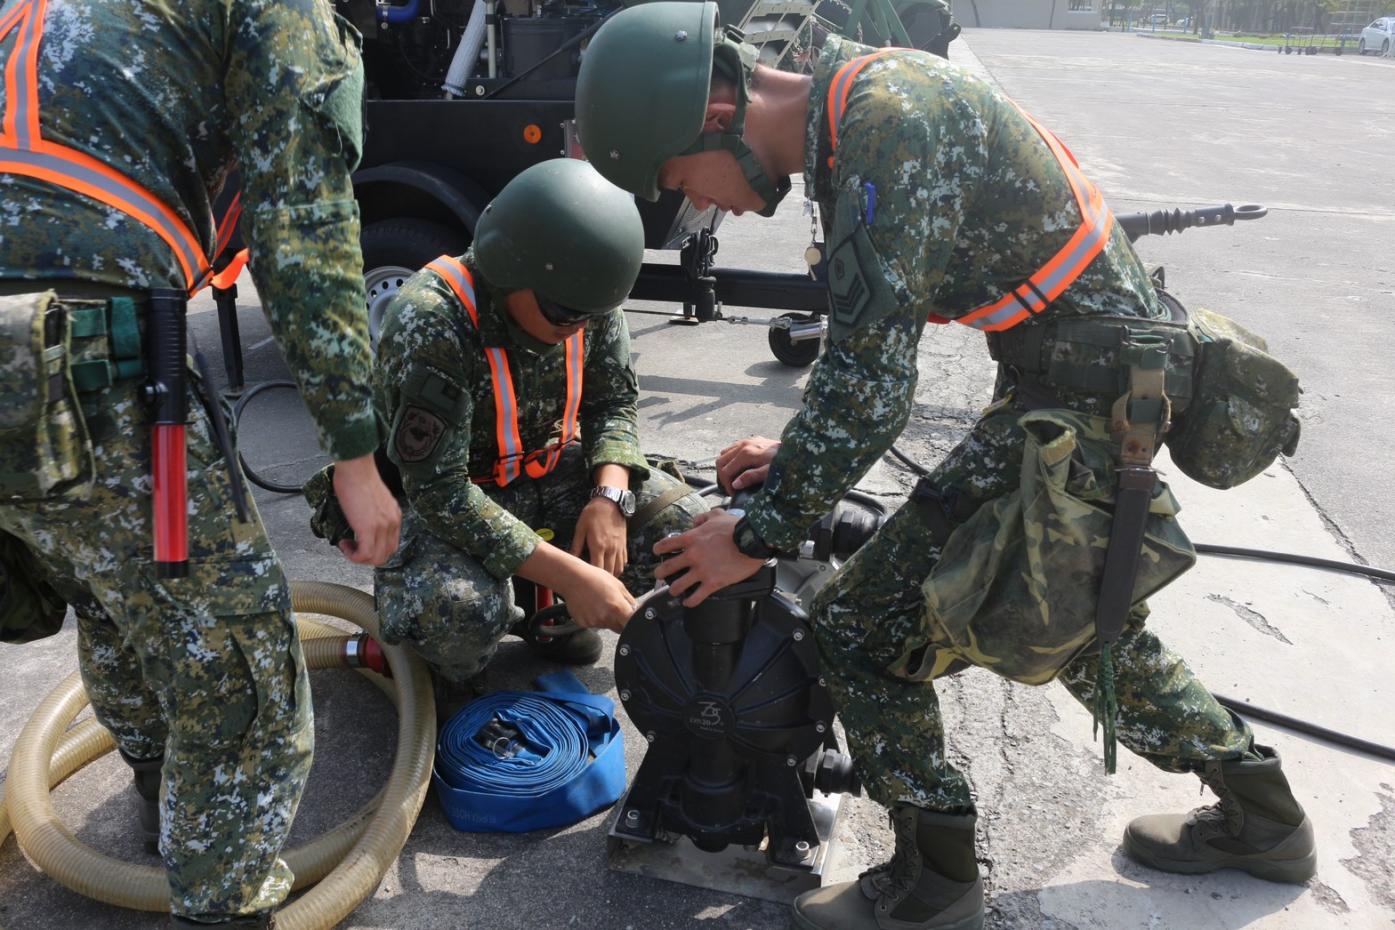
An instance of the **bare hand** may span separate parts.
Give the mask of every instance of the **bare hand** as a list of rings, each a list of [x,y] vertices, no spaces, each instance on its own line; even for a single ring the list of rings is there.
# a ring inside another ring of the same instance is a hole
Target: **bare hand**
[[[718,479],[723,489],[729,494],[741,489],[755,486],[763,483],[769,471],[769,467],[780,447],[780,441],[758,436],[751,436],[729,445],[720,452],[716,460]]]
[[[764,564],[764,560],[747,557],[738,550],[733,539],[733,530],[739,518],[720,509],[698,514],[691,529],[681,535],[665,538],[654,545],[654,553],[662,555],[675,552],[680,553],[661,562],[654,573],[661,581],[686,570],[685,574],[669,582],[670,593],[676,597],[692,592],[683,602],[684,606],[695,607],[716,591],[750,577]]]
[[[573,534],[570,554],[581,558],[583,550],[588,554],[590,563],[617,577],[622,573],[627,563],[627,524],[621,509],[612,501],[599,497],[591,500],[583,509],[579,517]]]
[[[619,632],[624,628],[634,610],[635,599],[615,576],[592,566],[587,566],[585,570],[577,574],[564,588],[557,589],[566,604],[570,615],[577,625],[586,628],[605,628]]]
[[[369,455],[336,463],[333,475],[333,487],[340,506],[354,533],[354,539],[341,541],[338,546],[345,556],[354,563],[378,566],[386,562],[398,548],[401,519],[401,511],[395,498],[381,480],[373,455]]]

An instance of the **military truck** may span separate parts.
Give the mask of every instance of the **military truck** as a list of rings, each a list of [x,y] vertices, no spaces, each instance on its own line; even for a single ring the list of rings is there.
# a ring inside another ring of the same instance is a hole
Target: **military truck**
[[[440,253],[458,254],[468,246],[481,210],[512,177],[534,163],[561,155],[582,157],[572,124],[575,81],[588,39],[620,5],[612,0],[335,0],[335,7],[361,31],[367,83],[367,147],[354,181],[363,221],[362,239],[371,328],[375,333],[386,303],[410,274]],[[648,248],[681,250],[679,265],[647,264],[633,297],[682,303],[681,319],[700,321],[719,316],[721,303],[786,311],[770,330],[771,347],[786,364],[810,365],[818,351],[819,319],[826,306],[825,288],[815,279],[800,275],[773,275],[713,267],[713,235],[722,218],[714,209],[699,212],[677,192],[666,192],[657,204],[639,200]],[[794,70],[811,68],[812,52],[830,32],[846,34],[872,44],[914,45],[943,53],[956,32],[942,0],[719,0],[723,22],[743,28],[770,65]]]

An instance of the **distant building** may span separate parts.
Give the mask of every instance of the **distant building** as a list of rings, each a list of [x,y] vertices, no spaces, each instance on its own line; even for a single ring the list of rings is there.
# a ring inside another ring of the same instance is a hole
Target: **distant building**
[[[1102,8],[1108,0],[952,0],[952,12],[957,22],[966,27],[991,27],[1049,29],[1100,29],[1102,24]]]

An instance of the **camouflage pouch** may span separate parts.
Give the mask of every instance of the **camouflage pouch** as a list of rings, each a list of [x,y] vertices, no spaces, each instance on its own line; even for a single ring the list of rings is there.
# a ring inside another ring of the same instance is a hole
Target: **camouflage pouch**
[[[326,540],[332,545],[337,545],[341,540],[353,538],[352,530],[333,490],[333,480],[334,464],[323,468],[309,479],[303,487],[303,494],[311,509],[310,527],[315,536]]]
[[[1031,685],[1046,683],[1094,643],[1096,608],[1111,526],[1115,487],[1114,444],[1105,419],[1059,409],[1032,411],[1019,421],[1026,434],[1019,489],[985,505],[952,533],[924,586],[930,649],[921,649],[921,668],[901,670],[913,678],[932,678],[955,658],[989,669],[1002,676]],[[1133,608],[1192,566],[1196,553],[1174,517],[1180,506],[1160,482],[1150,507],[1142,559],[1132,601]]]
[[[16,644],[30,642],[55,634],[60,631],[68,605],[45,581],[35,557],[21,541],[6,533],[0,532],[0,642]]]
[[[1185,412],[1177,417],[1165,440],[1174,464],[1186,475],[1213,488],[1226,489],[1249,480],[1271,465],[1280,452],[1292,455],[1299,439],[1300,425],[1293,412],[1299,403],[1300,387],[1296,376],[1283,364],[1267,354],[1265,340],[1220,314],[1199,308],[1188,314],[1199,357],[1196,373],[1195,395]]]
[[[91,442],[80,408],[70,366],[71,326],[69,315],[56,299],[53,291],[0,297],[0,365],[4,365],[0,383],[0,495],[0,500],[29,501],[81,498],[89,492],[95,473]]]

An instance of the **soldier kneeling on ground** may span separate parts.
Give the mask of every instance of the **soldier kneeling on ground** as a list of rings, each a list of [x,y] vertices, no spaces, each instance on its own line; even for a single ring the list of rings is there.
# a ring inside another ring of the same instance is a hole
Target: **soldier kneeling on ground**
[[[643,262],[644,229],[633,200],[579,160],[558,159],[533,166],[511,181],[481,215],[472,248],[461,256],[435,259],[406,283],[386,311],[374,372],[378,411],[390,428],[385,455],[399,473],[404,520],[401,546],[376,575],[376,595],[385,640],[409,645],[429,662],[437,679],[438,699],[451,706],[468,697],[502,637],[515,632],[547,659],[572,664],[592,664],[602,652],[597,628],[622,629],[634,606],[634,594],[653,586],[654,541],[687,527],[706,506],[682,482],[648,466],[637,441],[637,386],[622,307]],[[560,594],[580,630],[563,636],[540,637],[525,625],[511,582],[514,575]],[[334,539],[322,499],[329,481],[323,472],[306,492],[317,506],[316,532]]]

